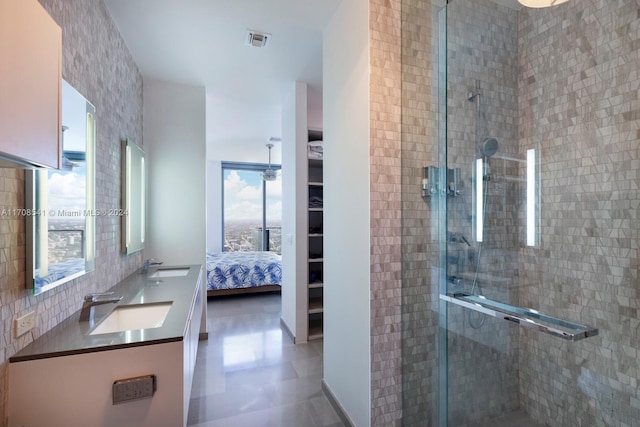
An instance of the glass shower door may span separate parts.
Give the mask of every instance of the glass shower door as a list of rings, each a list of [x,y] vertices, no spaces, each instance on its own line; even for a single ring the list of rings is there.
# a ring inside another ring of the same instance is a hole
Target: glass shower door
[[[447,5],[446,40],[439,47],[446,49],[447,64],[446,192],[445,274],[439,296],[447,302],[446,331],[447,352],[445,365],[447,382],[446,400],[447,404],[446,425],[459,427],[485,425],[494,427],[520,425],[527,416],[520,411],[519,368],[521,327],[504,319],[507,309],[518,307],[524,284],[536,277],[520,278],[519,258],[530,250],[535,251],[537,216],[536,162],[528,162],[518,143],[517,92],[517,12],[488,0],[457,0]],[[533,189],[533,199],[526,199],[527,190]],[[532,269],[526,275],[535,276],[538,272]],[[528,238],[533,238],[534,245],[528,246]]]
[[[636,426],[640,417],[640,313],[638,256],[640,187],[638,86],[640,7],[637,1],[570,0],[549,8],[524,8],[515,0],[402,0],[402,117],[403,205],[402,264],[402,426],[475,427],[537,427]]]
[[[546,296],[540,294],[540,284],[553,278],[545,278],[544,250],[541,244],[541,193],[553,194],[554,189],[541,189],[541,170],[549,170],[542,157],[543,139],[530,130],[531,120],[522,116],[524,105],[535,105],[538,99],[527,91],[538,76],[526,72],[521,53],[523,46],[521,31],[523,11],[491,0],[454,0],[439,14],[439,67],[446,66],[437,83],[441,89],[439,102],[440,126],[439,198],[440,260],[440,359],[439,424],[443,426],[539,426],[528,414],[528,384],[536,381],[553,383],[553,378],[531,378],[542,374],[530,350],[543,345],[572,350],[568,343],[597,335],[597,329],[581,323],[581,316],[558,309],[567,304],[543,304]],[[525,94],[530,97],[526,102],[521,98]],[[533,119],[545,123],[545,117]]]

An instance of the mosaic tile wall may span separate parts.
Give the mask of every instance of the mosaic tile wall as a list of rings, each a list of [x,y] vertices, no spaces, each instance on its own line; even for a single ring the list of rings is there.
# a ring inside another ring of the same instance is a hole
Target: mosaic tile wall
[[[522,10],[519,15],[519,70],[522,76],[518,84],[520,143],[520,154],[532,147],[541,151],[541,224],[540,247],[521,252],[521,277],[531,283],[521,295],[521,303],[572,320],[592,325],[599,329],[599,336],[576,342],[563,342],[541,334],[527,332],[521,333],[520,370],[520,393],[522,405],[535,418],[549,426],[636,426],[640,419],[640,338],[638,334],[640,302],[638,298],[640,175],[640,4],[637,0],[576,0],[548,10]]]
[[[369,0],[370,56],[370,163],[371,277],[371,426],[400,426],[402,414],[401,385],[401,332],[400,328],[401,302],[401,172],[400,166],[401,138],[400,117],[401,113],[400,0]]]
[[[426,425],[437,425],[437,420],[438,348],[437,283],[432,286],[437,277],[432,277],[431,262],[438,257],[437,233],[432,233],[432,210],[437,209],[435,202],[425,202],[421,195],[422,167],[437,164],[436,126],[437,112],[437,60],[432,60],[437,48],[437,23],[431,23],[441,5],[432,6],[431,0],[402,0],[402,213],[402,400],[402,425],[408,427],[420,427]]]
[[[128,136],[142,144],[142,78],[134,61],[109,15],[103,0],[40,0],[40,2],[62,28],[63,46],[62,76],[96,107],[97,140],[96,145],[96,209],[118,208],[120,203],[120,140]],[[20,220],[0,218],[0,388],[2,397],[0,401],[0,420],[2,425],[6,425],[6,375],[8,368],[7,359],[22,348],[79,309],[84,295],[91,292],[104,291],[131,273],[141,265],[142,255],[122,256],[119,251],[120,244],[119,217],[98,217],[96,223],[96,270],[87,275],[37,297],[30,296],[24,288],[25,274],[24,222]],[[24,188],[23,171],[0,170],[0,207],[24,207]],[[11,328],[13,319],[31,310],[36,311],[36,328],[18,339],[13,338]]]
[[[501,149],[490,161],[492,174],[487,207],[487,220],[480,272],[488,280],[483,292],[493,298],[535,308],[600,328],[600,336],[573,343],[487,319],[481,329],[475,330],[462,310],[449,310],[449,425],[465,426],[520,408],[544,425],[555,426],[633,426],[640,417],[637,361],[640,349],[637,290],[638,274],[640,135],[640,3],[629,0],[613,2],[599,0],[573,1],[553,9],[513,11],[484,0],[457,0],[449,4],[449,165],[461,168],[463,185],[461,197],[449,202],[449,228],[468,237],[474,231],[468,220],[473,206],[469,163],[477,156],[475,141],[486,136],[497,137]],[[402,138],[403,184],[403,316],[403,425],[423,425],[434,413],[437,353],[433,319],[427,312],[433,306],[428,279],[435,249],[429,239],[430,213],[412,193],[412,184],[420,178],[418,168],[435,158],[427,119],[436,116],[424,81],[431,67],[419,62],[428,56],[424,36],[428,34],[423,2],[403,0]],[[529,148],[538,148],[541,160],[541,227],[538,248],[525,248],[523,218],[523,160]],[[479,252],[477,248],[461,249],[454,243],[447,258],[465,273]],[[482,105],[480,113],[469,107],[468,94],[476,91],[478,79]]]
[[[460,291],[481,294],[491,299],[514,304],[518,303],[518,213],[521,188],[519,177],[517,118],[517,12],[487,0],[456,0],[448,5],[447,15],[447,156],[448,168],[460,168],[459,195],[447,197],[447,274],[451,279],[447,291]],[[492,318],[449,303],[448,312],[448,394],[449,424],[460,427],[476,425],[478,421],[518,409],[518,328],[502,320]],[[497,152],[488,159],[482,154],[480,147],[485,139],[495,137],[499,145]],[[476,217],[481,206],[484,212],[483,239],[478,242]],[[489,163],[490,170],[480,174],[475,171],[476,158]],[[480,181],[486,199],[477,200],[476,185]]]

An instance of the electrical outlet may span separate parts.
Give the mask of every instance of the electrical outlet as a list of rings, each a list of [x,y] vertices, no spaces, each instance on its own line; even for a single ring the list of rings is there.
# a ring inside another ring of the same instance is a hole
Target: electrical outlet
[[[35,311],[31,311],[20,317],[14,320],[14,324],[15,338],[19,337],[29,331],[35,327]]]

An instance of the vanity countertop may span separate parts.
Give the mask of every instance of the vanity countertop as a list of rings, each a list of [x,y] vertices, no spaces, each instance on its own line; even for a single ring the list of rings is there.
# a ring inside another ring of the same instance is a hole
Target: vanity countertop
[[[196,290],[201,278],[202,265],[186,265],[184,266],[160,266],[156,268],[150,268],[147,274],[141,274],[139,270],[126,278],[108,290],[116,296],[123,296],[122,300],[115,304],[109,304],[94,306],[94,321],[79,322],[80,310],[34,341],[9,359],[10,363],[39,359],[110,350],[183,340]],[[155,303],[172,302],[171,307],[161,327],[93,335],[88,334],[118,306]],[[158,270],[177,269],[189,267],[189,271],[185,276],[150,278]]]

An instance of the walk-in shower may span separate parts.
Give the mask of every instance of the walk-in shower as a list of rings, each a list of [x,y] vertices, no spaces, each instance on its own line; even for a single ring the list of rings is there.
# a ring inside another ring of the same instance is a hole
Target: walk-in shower
[[[516,0],[402,0],[403,32],[403,160],[407,166],[417,156],[441,182],[457,169],[457,192],[433,191],[429,198],[403,202],[403,357],[402,419],[405,426],[469,427],[473,426],[516,427],[640,426],[640,297],[638,293],[640,178],[639,52],[640,4],[636,1],[569,0],[551,8],[533,9],[520,6]],[[407,168],[407,195],[417,194],[423,170]],[[421,235],[416,231],[417,217],[425,227]]]

